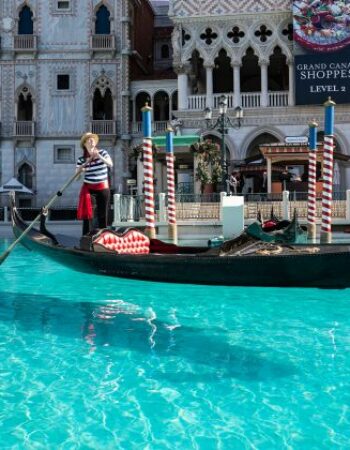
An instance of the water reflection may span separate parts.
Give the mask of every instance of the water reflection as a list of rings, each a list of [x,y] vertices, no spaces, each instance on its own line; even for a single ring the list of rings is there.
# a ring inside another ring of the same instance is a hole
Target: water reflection
[[[164,371],[159,375],[173,382],[192,381],[205,378],[206,382],[220,378],[236,378],[255,381],[271,380],[277,377],[289,376],[295,373],[295,367],[290,363],[274,361],[249,348],[238,345],[231,345],[228,341],[228,333],[215,333],[215,329],[204,329],[180,325],[176,317],[170,318],[169,323],[158,319],[155,311],[151,308],[144,310],[137,305],[126,303],[121,299],[96,303],[85,301],[72,303],[58,298],[42,295],[22,294],[0,291],[0,322],[11,322],[16,327],[25,332],[35,331],[44,335],[50,334],[70,339],[79,339],[87,345],[90,352],[103,351],[107,348],[127,350],[161,358],[165,361],[186,360],[192,364],[202,366],[200,371],[188,373],[182,370],[174,372],[175,365],[170,364],[171,372]],[[268,348],[263,348],[263,353],[268,355]]]

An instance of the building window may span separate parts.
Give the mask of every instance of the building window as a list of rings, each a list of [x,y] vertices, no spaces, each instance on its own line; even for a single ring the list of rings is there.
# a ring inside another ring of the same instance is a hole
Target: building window
[[[164,59],[168,59],[169,57],[169,46],[167,44],[163,44],[161,47],[161,58]]]
[[[61,146],[54,146],[54,163],[59,163],[57,164],[63,163],[64,164],[70,163],[74,163],[75,159],[75,150],[74,146],[68,146],[70,145],[65,146],[59,145]]]
[[[64,0],[60,1],[61,0],[57,1],[57,10],[69,10],[70,8],[70,1],[62,1]]]
[[[33,14],[30,8],[26,5],[21,9],[21,10],[19,14],[18,27],[18,34],[21,35],[32,35],[33,33]]]
[[[70,88],[70,76],[67,74],[58,74],[57,77],[57,90],[69,90]]]
[[[110,13],[106,6],[102,5],[98,10],[96,13],[95,30],[95,34],[110,34]]]

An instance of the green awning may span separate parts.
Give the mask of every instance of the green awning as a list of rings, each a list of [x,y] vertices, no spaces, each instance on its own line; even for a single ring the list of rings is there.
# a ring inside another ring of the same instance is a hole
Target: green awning
[[[191,145],[199,141],[201,136],[197,135],[181,135],[179,136],[174,136],[173,139],[174,147],[190,146]],[[165,147],[166,145],[166,138],[167,137],[163,136],[152,137],[152,141],[156,146],[161,147]]]

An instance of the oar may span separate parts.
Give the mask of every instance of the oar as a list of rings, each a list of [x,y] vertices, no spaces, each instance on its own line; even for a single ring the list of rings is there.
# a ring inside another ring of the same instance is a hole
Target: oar
[[[0,255],[0,266],[4,262],[9,255],[13,249],[27,234],[31,230],[35,224],[40,218],[42,213],[40,212],[30,224],[14,242],[9,246],[7,250]],[[81,166],[78,170],[61,188],[49,201],[45,206],[44,209],[49,209],[54,202],[55,202],[58,197],[62,196],[62,194],[66,189],[81,173],[85,167],[90,161],[90,158],[86,163]]]

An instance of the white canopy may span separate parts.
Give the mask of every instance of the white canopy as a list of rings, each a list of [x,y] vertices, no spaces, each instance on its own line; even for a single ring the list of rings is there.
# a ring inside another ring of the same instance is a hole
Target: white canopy
[[[27,194],[33,194],[33,192],[21,183],[14,177],[13,177],[2,186],[0,186],[0,194],[3,193],[7,193],[12,191],[19,192]]]

